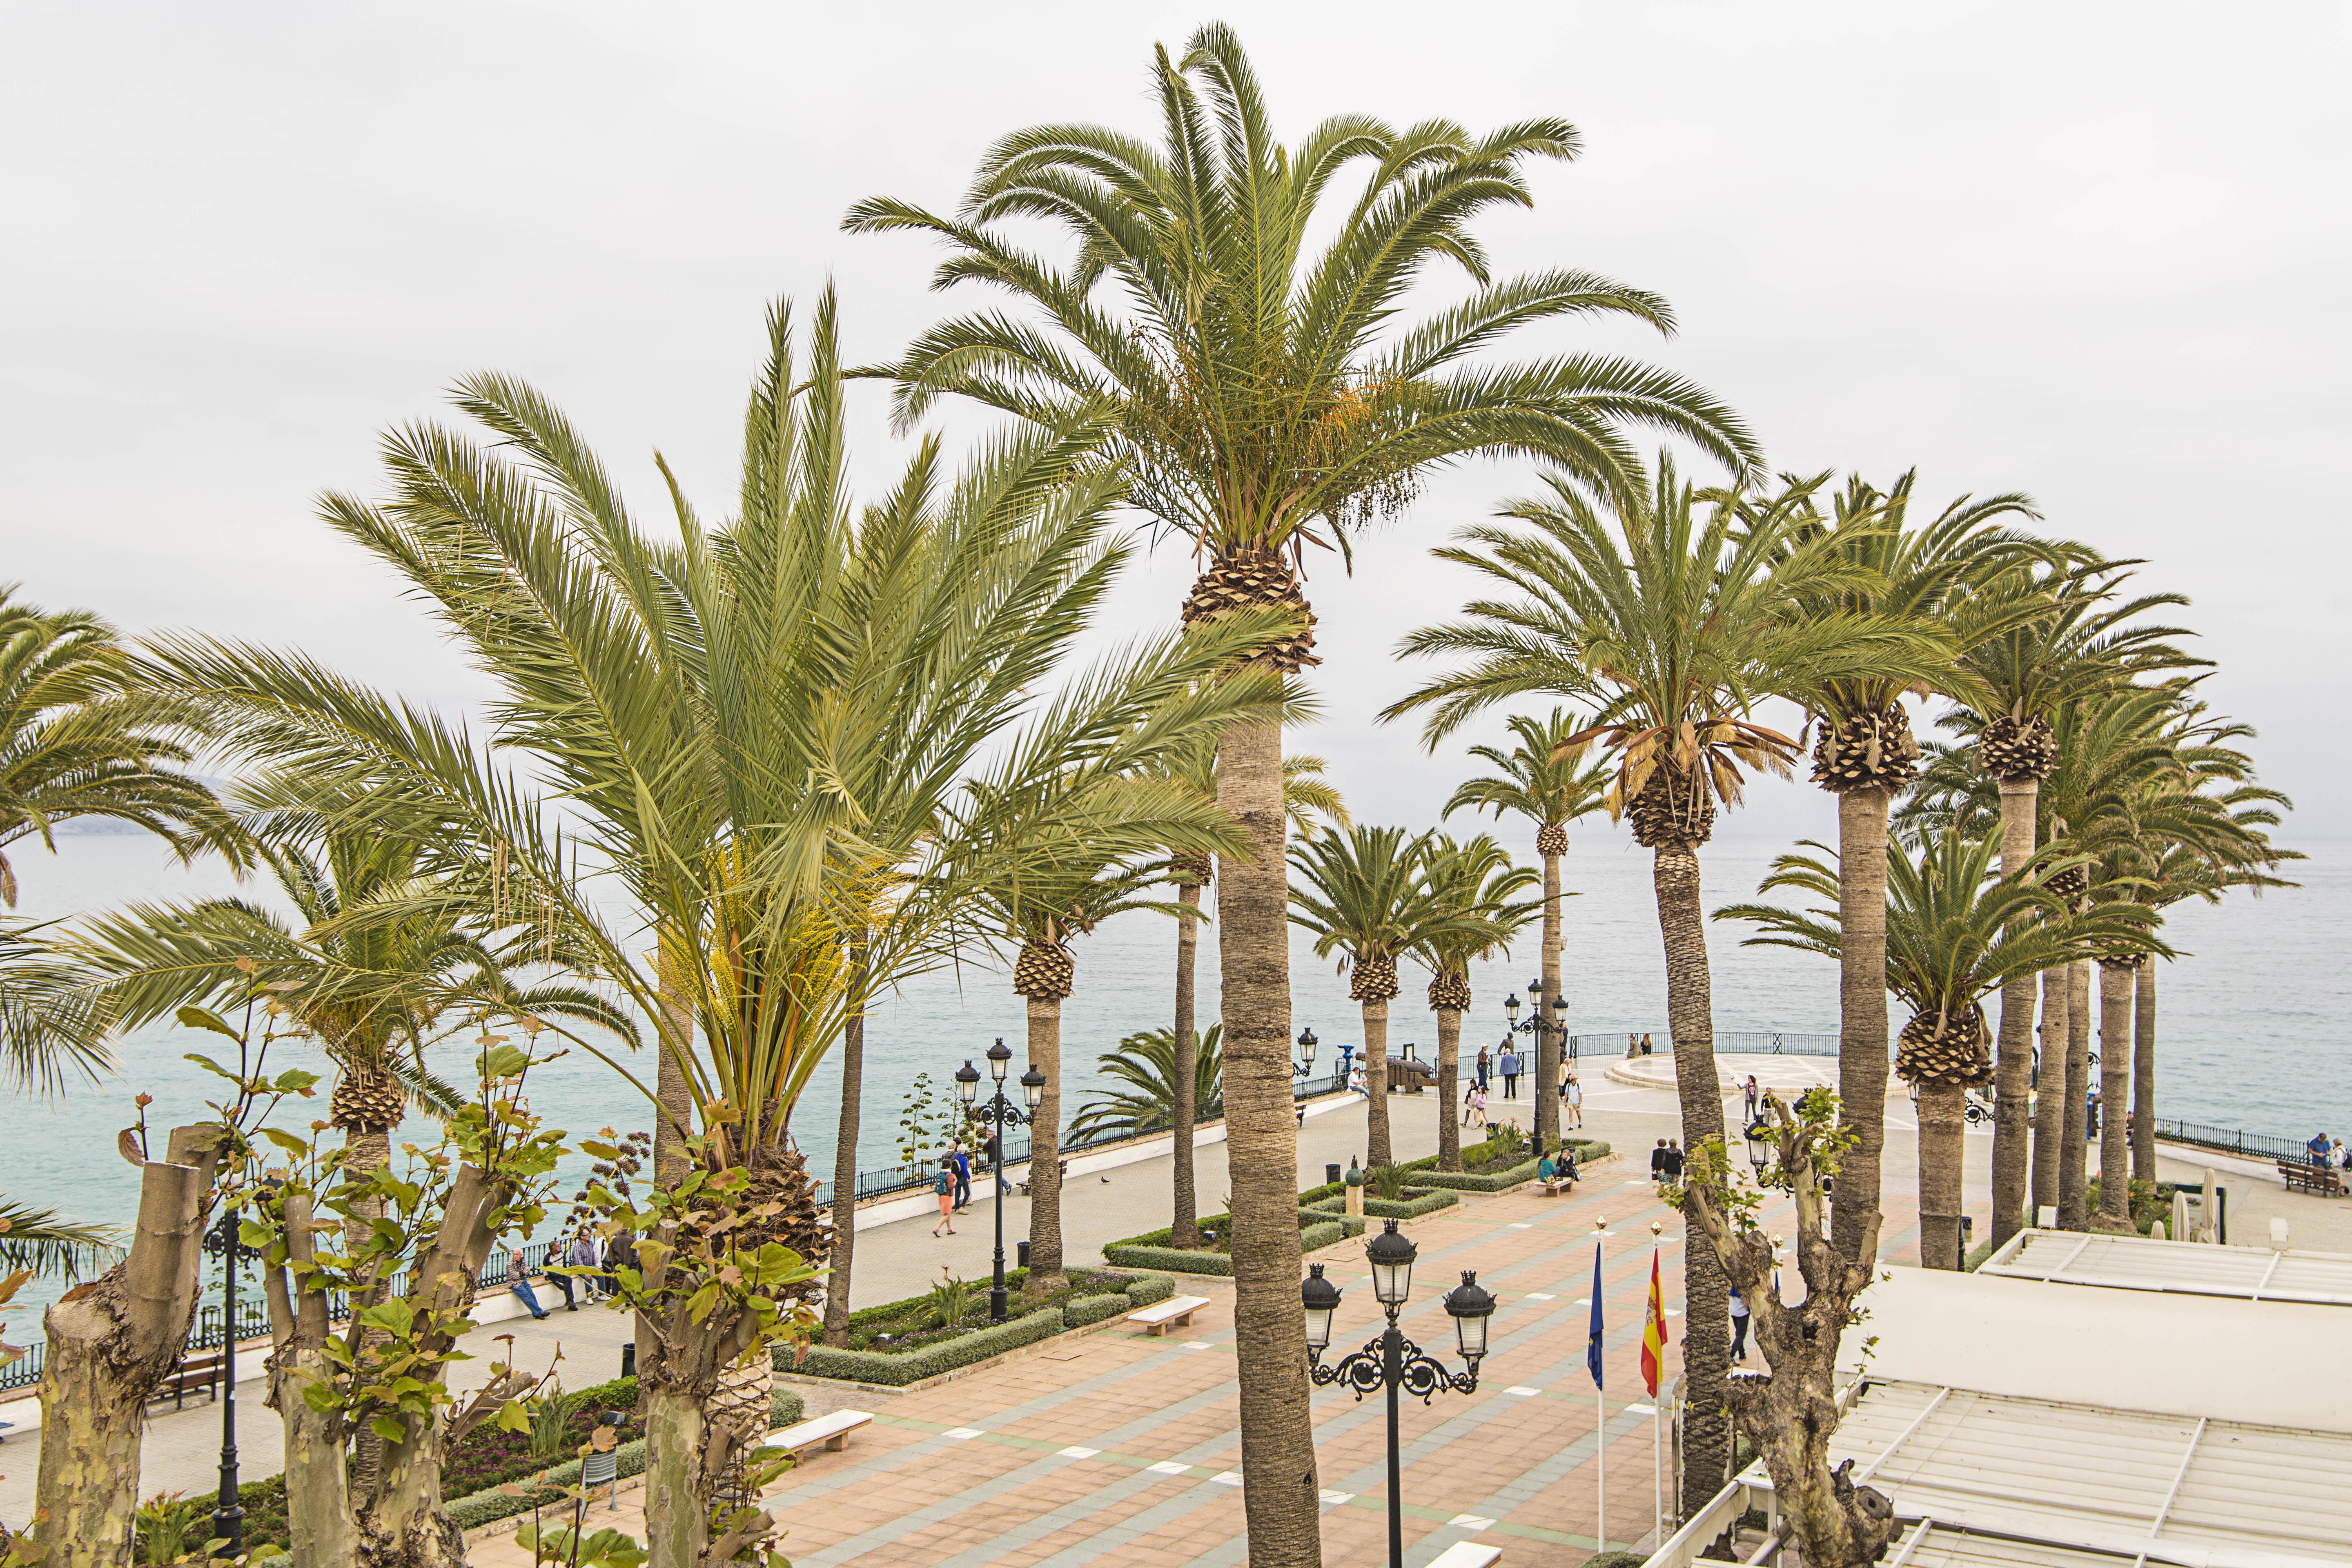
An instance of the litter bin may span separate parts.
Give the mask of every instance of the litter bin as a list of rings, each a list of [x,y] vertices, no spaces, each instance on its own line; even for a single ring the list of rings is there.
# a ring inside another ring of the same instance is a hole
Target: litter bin
[[[1963,1214],[1958,1219],[1958,1244],[1959,1256],[1958,1267],[1965,1269],[1968,1256],[1972,1247],[1973,1216]]]
[[[1024,1239],[1017,1242],[1017,1266],[1026,1269],[1030,1265],[1030,1253],[1031,1244],[1029,1240]]]
[[[1338,1163],[1326,1163],[1326,1184],[1337,1184],[1342,1180],[1342,1168]]]

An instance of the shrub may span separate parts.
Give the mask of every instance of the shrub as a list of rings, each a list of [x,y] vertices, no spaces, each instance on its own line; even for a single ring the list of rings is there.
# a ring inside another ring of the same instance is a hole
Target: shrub
[[[1301,1251],[1313,1251],[1334,1244],[1347,1238],[1350,1233],[1346,1220],[1342,1219],[1306,1227],[1301,1233]],[[1360,1221],[1358,1229],[1355,1234],[1360,1234]]]
[[[1158,1242],[1137,1241],[1110,1243],[1103,1248],[1107,1260],[1120,1267],[1223,1277],[1232,1276],[1231,1256],[1222,1252],[1177,1249],[1165,1245],[1166,1232],[1161,1232]]]
[[[1072,1329],[1101,1321],[1119,1312],[1133,1310],[1129,1296],[1122,1293],[1077,1297],[1063,1304],[1065,1323]]]
[[[1128,1300],[1139,1309],[1170,1299],[1175,1292],[1175,1280],[1168,1275],[1153,1273],[1137,1276],[1126,1291]]]
[[[1003,1323],[926,1344],[918,1349],[898,1352],[811,1347],[804,1362],[786,1368],[805,1375],[899,1387],[1056,1335],[1066,1328],[1063,1310],[1057,1306],[1034,1310]]]

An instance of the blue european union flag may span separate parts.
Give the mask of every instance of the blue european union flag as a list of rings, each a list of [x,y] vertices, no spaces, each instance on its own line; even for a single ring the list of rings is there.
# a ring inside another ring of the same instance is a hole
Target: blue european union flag
[[[1604,1334],[1602,1294],[1601,1245],[1596,1240],[1594,1267],[1591,1302],[1590,1331],[1587,1363],[1597,1391],[1603,1389],[1603,1338]]]

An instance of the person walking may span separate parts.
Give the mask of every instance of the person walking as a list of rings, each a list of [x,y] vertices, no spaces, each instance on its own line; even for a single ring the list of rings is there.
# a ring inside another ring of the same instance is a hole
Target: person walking
[[[1496,1064],[1504,1081],[1504,1097],[1507,1100],[1517,1099],[1517,1084],[1520,1072],[1520,1060],[1514,1047],[1507,1045],[1503,1049]]]
[[[539,1304],[530,1281],[530,1271],[522,1252],[517,1248],[509,1248],[508,1258],[508,1268],[510,1292],[527,1307],[534,1320],[544,1320],[549,1314]]]
[[[1473,1127],[1483,1128],[1488,1125],[1488,1096],[1484,1087],[1474,1085],[1471,1092],[1469,1117],[1466,1125]]]
[[[1563,1086],[1563,1096],[1569,1126],[1580,1129],[1584,1125],[1582,1113],[1583,1091],[1578,1075],[1570,1072]]]
[[[1000,1198],[1011,1187],[1002,1173],[1002,1146],[999,1132],[992,1131],[982,1144],[982,1152],[995,1178],[995,1190]]]
[[[1654,1184],[1662,1182],[1664,1178],[1667,1144],[1667,1141],[1662,1137],[1657,1142],[1650,1159],[1651,1178]]]
[[[958,1210],[968,1208],[971,1197],[971,1166],[970,1152],[959,1140],[951,1145],[950,1156],[954,1173],[953,1207]]]
[[[1667,1143],[1665,1156],[1663,1163],[1665,1178],[1669,1181],[1679,1181],[1684,1172],[1685,1157],[1676,1140],[1670,1139]]]
[[[1751,1125],[1758,1120],[1761,1093],[1756,1075],[1750,1074],[1747,1078],[1744,1089],[1745,1109],[1745,1124]]]
[[[1487,1086],[1489,1078],[1491,1060],[1489,1049],[1482,1045],[1478,1050],[1474,1071],[1474,1084],[1482,1089]]]
[[[943,1155],[933,1179],[933,1190],[938,1202],[940,1218],[934,1228],[933,1235],[936,1239],[943,1234],[952,1237],[955,1233],[952,1226],[954,1176],[952,1157]]]
[[[1733,1338],[1730,1359],[1735,1363],[1745,1363],[1746,1342],[1749,1325],[1749,1309],[1740,1287],[1732,1285],[1729,1291],[1729,1310]]]

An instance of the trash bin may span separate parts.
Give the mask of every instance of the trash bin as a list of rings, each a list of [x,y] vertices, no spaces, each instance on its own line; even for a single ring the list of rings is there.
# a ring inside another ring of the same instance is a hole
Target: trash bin
[[[1326,1173],[1326,1184],[1338,1184],[1342,1180],[1342,1167],[1337,1163],[1327,1163],[1325,1169]]]
[[[1026,1269],[1030,1265],[1030,1255],[1031,1242],[1025,1238],[1017,1243],[1017,1266]]]
[[[1972,1247],[1973,1216],[1963,1214],[1958,1220],[1958,1244],[1959,1255],[1958,1267],[1965,1269],[1968,1256]]]

